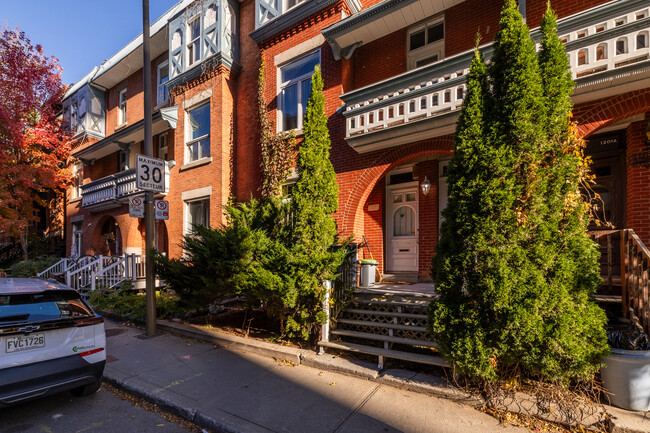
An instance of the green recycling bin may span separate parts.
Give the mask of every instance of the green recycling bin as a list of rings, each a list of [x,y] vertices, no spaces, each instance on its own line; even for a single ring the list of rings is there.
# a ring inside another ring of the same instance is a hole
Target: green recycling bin
[[[375,287],[375,279],[376,267],[379,263],[377,261],[370,259],[363,259],[359,261],[361,266],[360,275],[360,287],[366,288]]]

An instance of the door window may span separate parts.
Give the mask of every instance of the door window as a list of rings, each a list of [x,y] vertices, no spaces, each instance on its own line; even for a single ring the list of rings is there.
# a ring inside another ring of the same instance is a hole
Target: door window
[[[395,211],[393,219],[393,232],[395,237],[404,236],[413,236],[415,233],[415,211],[409,206],[401,206]]]

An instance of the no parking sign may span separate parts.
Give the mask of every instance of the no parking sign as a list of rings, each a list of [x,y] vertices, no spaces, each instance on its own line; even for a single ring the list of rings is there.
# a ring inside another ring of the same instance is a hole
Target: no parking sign
[[[144,218],[144,196],[134,196],[129,199],[129,216],[137,218]]]
[[[156,200],[155,203],[155,219],[160,220],[168,220],[169,218],[169,202],[165,200]]]

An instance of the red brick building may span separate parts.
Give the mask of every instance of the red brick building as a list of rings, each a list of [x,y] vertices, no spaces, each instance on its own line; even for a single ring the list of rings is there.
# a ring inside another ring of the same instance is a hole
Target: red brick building
[[[193,223],[216,225],[223,223],[222,209],[231,195],[242,201],[257,193],[260,182],[259,140],[256,124],[258,71],[263,58],[266,66],[265,102],[279,131],[293,129],[299,137],[314,64],[322,65],[332,157],[340,190],[337,224],[344,235],[365,236],[382,272],[404,278],[427,278],[447,195],[445,168],[452,153],[453,137],[476,33],[482,34],[482,49],[489,59],[491,42],[497,30],[502,1],[456,0],[182,0],[151,26],[154,144],[155,156],[167,159],[170,220],[157,222],[157,248],[177,257],[182,251],[179,242]],[[650,6],[646,0],[552,1],[576,82],[574,117],[588,142],[587,152],[594,158],[595,189],[603,197],[605,212],[616,228],[634,228],[644,242],[650,243],[650,136]],[[127,198],[136,194],[133,165],[143,139],[142,35],[71,88],[64,102],[64,117],[76,131],[77,184],[69,191],[66,224],[69,252],[74,241],[79,252],[141,253],[144,244],[143,221],[128,216]],[[520,0],[520,9],[537,40],[546,0]]]

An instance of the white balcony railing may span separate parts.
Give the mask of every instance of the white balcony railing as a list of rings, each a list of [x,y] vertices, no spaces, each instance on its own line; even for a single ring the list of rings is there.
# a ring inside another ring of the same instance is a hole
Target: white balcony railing
[[[470,50],[424,67],[416,69],[369,86],[346,93],[341,97],[346,104],[343,113],[346,119],[346,136],[348,140],[378,131],[401,127],[417,121],[433,118],[460,110],[466,87],[466,78],[474,51]],[[585,14],[572,17],[558,23],[561,38],[564,42],[574,79],[579,80],[596,74],[628,68],[632,65],[650,60],[650,8],[646,2],[636,0],[627,2],[613,2]],[[480,48],[487,60],[492,56],[492,44]],[[532,32],[533,39],[541,39],[539,28]],[[585,19],[591,19],[591,23],[584,25]]]
[[[144,192],[136,188],[136,174],[135,169],[130,169],[123,172],[102,178],[81,186],[82,207],[114,203],[121,199],[131,195]],[[165,169],[165,194],[169,191],[170,175],[170,165],[166,162]]]

